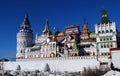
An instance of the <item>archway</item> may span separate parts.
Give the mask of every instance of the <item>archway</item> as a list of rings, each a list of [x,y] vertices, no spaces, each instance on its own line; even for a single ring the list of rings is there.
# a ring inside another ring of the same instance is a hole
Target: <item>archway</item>
[[[51,52],[50,57],[55,57],[55,55],[56,54],[52,53]]]

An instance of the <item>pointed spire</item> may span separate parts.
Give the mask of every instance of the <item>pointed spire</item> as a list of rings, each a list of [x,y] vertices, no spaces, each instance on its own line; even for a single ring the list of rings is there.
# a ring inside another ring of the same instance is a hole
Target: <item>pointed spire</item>
[[[28,18],[28,13],[26,13],[24,20],[22,24],[23,25],[29,25],[30,27],[30,24]]]
[[[86,18],[84,18],[84,25],[86,22]]]
[[[82,33],[90,33],[89,28],[88,29],[87,24],[84,18],[84,23],[82,31]]]
[[[45,31],[49,31],[49,28],[48,19],[46,19],[45,30]]]
[[[50,34],[49,26],[48,19],[46,19],[45,27],[43,31],[43,34]]]
[[[103,7],[101,15],[101,23],[108,23],[109,22],[108,15],[105,9]]]
[[[89,36],[90,32],[89,28],[88,28],[86,23],[84,23],[81,35],[81,39],[85,40],[83,39],[89,39]]]
[[[28,17],[28,14],[26,12],[24,19],[20,28],[20,32],[22,30],[29,32],[32,32],[30,24]]]

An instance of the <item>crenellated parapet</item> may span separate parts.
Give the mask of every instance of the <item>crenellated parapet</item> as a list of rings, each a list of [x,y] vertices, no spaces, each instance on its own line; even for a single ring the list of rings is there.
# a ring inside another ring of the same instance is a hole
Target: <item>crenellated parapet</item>
[[[97,56],[76,56],[74,57],[57,57],[49,58],[51,57],[47,58],[31,58],[21,59],[17,59],[17,61],[47,61],[56,60],[60,61],[65,60],[87,60],[96,59],[97,61]],[[103,59],[108,60],[108,57],[106,56],[99,56],[99,60],[102,61]]]

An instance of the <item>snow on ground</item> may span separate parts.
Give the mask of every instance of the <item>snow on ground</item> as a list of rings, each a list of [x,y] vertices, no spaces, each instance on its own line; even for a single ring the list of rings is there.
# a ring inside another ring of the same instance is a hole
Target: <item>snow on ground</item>
[[[109,71],[105,74],[102,76],[120,76],[120,72],[115,71],[111,70],[112,71]]]

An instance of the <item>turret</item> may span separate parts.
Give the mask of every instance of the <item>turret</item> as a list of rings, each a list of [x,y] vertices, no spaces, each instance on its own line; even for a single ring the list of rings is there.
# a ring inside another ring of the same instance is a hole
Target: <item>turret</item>
[[[46,19],[45,27],[43,31],[42,30],[42,34],[46,35],[50,35],[51,33],[50,29],[49,31],[49,26],[48,19]]]
[[[33,44],[33,35],[30,24],[28,17],[28,16],[26,13],[24,20],[21,25],[18,33],[17,34],[17,48],[16,59],[20,58],[24,58],[25,49],[28,47],[31,47]]]
[[[108,15],[105,9],[103,9],[101,15],[101,23],[103,24],[104,23],[108,23],[109,22]]]
[[[38,44],[42,43],[47,40],[50,35],[51,35],[51,30],[50,32],[48,20],[47,18],[46,21],[44,29],[41,34],[40,36],[36,35],[36,41],[35,39],[36,44]]]
[[[81,39],[89,39],[90,31],[88,27],[87,28],[87,23],[84,23],[81,35]]]

